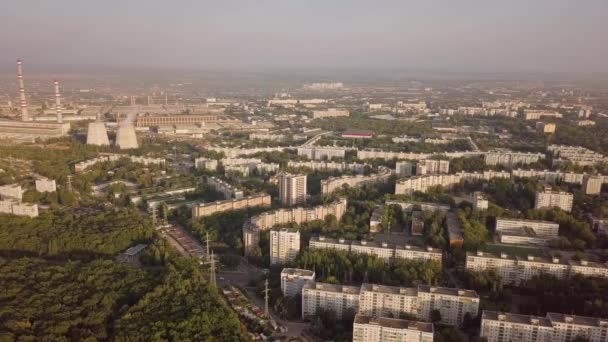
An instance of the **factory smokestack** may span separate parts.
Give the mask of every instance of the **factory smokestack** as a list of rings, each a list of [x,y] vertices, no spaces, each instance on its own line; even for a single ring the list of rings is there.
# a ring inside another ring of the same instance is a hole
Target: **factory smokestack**
[[[30,121],[27,104],[24,84],[22,66],[22,62],[21,60],[17,60],[17,74],[19,83],[20,99],[20,105],[21,109],[22,121]]]
[[[59,123],[63,123],[62,114],[61,102],[59,88],[59,83],[56,79],[54,82],[55,96],[55,104],[57,116],[57,122]]]

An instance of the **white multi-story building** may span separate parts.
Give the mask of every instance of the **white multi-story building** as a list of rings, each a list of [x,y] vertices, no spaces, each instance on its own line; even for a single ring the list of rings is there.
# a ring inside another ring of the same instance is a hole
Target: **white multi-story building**
[[[439,311],[441,318],[440,323],[448,325],[461,325],[467,313],[472,318],[477,316],[479,308],[479,297],[475,291],[451,288],[435,287],[424,285],[418,286],[418,317],[425,320],[430,321],[434,310]]]
[[[57,190],[56,181],[51,179],[43,178],[37,178],[35,182],[36,191],[41,192],[54,192]]]
[[[310,270],[291,268],[284,268],[281,273],[281,288],[283,296],[288,297],[293,297],[297,295],[301,295],[302,289],[306,283],[313,282],[315,281],[315,272]]]
[[[445,174],[449,173],[449,160],[439,160],[427,159],[425,160],[421,160],[417,162],[416,167],[416,175],[439,174]]]
[[[559,224],[555,222],[523,219],[501,218],[496,218],[496,227],[494,231],[504,233],[518,233],[521,228],[531,228],[539,237],[552,238],[557,238],[559,231]]]
[[[220,179],[215,177],[207,177],[206,181],[207,185],[208,185],[216,191],[222,194],[225,199],[233,199],[231,198],[239,199],[243,199],[244,195],[243,191]]]
[[[415,171],[415,165],[413,162],[409,161],[399,161],[397,162],[396,163],[395,171],[397,175],[397,176],[401,177],[406,176],[410,176],[414,175]]]
[[[477,251],[477,253],[467,253],[466,262],[466,271],[479,272],[491,270],[495,271],[501,278],[503,284],[517,285],[534,277],[543,274],[549,274],[561,279],[577,274],[585,276],[594,277],[608,278],[608,266],[605,264],[596,263],[584,260],[580,261],[566,261],[555,257],[549,258],[530,256],[523,258],[511,256],[504,253],[498,255],[490,253]]]
[[[461,176],[456,174],[442,174],[438,175],[430,175],[416,176],[396,181],[395,194],[409,194],[416,191],[425,192],[430,188],[435,186],[450,187],[460,183]]]
[[[39,215],[38,210],[38,205],[36,204],[21,203],[20,201],[13,199],[7,199],[3,200],[0,200],[0,213],[11,214],[19,216],[23,216],[36,217]]]
[[[419,286],[415,288],[396,287],[372,284],[362,284],[361,288],[347,287],[350,298],[345,298],[343,287],[318,283],[304,285],[302,299],[303,317],[313,314],[318,307],[335,310],[337,301],[350,299],[349,304],[336,307],[342,311],[336,313],[339,317],[345,312],[346,308],[351,308],[360,314],[378,317],[399,317],[405,315],[413,316],[421,320],[430,321],[432,317],[432,312],[436,310],[441,314],[441,323],[448,325],[461,325],[467,312],[471,317],[476,317],[479,309],[479,297],[475,291],[450,288],[427,286]],[[319,301],[314,298],[320,289],[324,291],[325,302],[319,305]]]
[[[318,309],[332,310],[336,315],[337,318],[341,318],[347,310],[357,311],[359,304],[359,300],[360,288],[355,286],[338,285],[312,282],[305,284],[302,290],[302,318],[311,317],[315,315]]]
[[[569,213],[572,209],[573,201],[573,194],[571,193],[560,191],[553,191],[550,189],[546,189],[541,192],[536,192],[535,199],[535,209],[552,208],[559,208]]]
[[[283,173],[278,176],[279,192],[279,196],[281,203],[288,206],[292,206],[298,204],[306,202],[307,190],[307,175],[295,175]]]
[[[538,153],[526,153],[522,152],[502,151],[493,151],[485,153],[485,161],[486,165],[500,165],[507,166],[511,167],[520,164],[528,164],[535,163],[544,158],[544,154]]]
[[[350,176],[332,177],[322,180],[321,181],[321,194],[328,194],[340,188],[345,184],[351,187],[358,187],[370,184],[384,183],[388,182],[389,179],[392,174],[391,169],[381,166],[380,165],[378,173],[366,176],[362,175]]]
[[[596,195],[601,193],[601,190],[603,182],[603,177],[599,176],[588,175],[584,175],[582,187],[584,193],[588,195]]]
[[[534,109],[525,109],[524,112],[524,119],[527,120],[537,120],[546,117],[562,118],[563,114],[553,111]]]
[[[606,162],[608,159],[601,154],[581,146],[553,145],[548,145],[547,151],[554,155],[553,164],[556,165],[566,162],[571,162],[577,165],[584,166],[591,166]]]
[[[258,244],[260,231],[269,229],[277,225],[292,223],[300,224],[316,220],[323,220],[329,215],[335,216],[337,220],[340,220],[346,211],[347,203],[347,199],[341,198],[335,202],[310,208],[297,207],[293,208],[283,208],[276,210],[262,213],[252,217],[243,224],[243,241],[245,254],[249,254],[254,246]]]
[[[214,159],[205,158],[201,157],[202,158],[196,158],[195,161],[195,168],[198,169],[209,170],[213,171],[217,170],[218,164],[218,160]]]
[[[23,196],[23,191],[20,185],[16,184],[12,184],[8,185],[0,186],[0,197],[3,199],[13,199],[21,201]]]
[[[12,208],[12,214],[19,216],[23,216],[36,217],[39,215],[38,209],[38,205],[36,204],[22,203],[13,203]]]
[[[571,315],[559,313],[547,313],[546,317],[523,315],[490,311],[484,311],[482,315],[481,329],[480,336],[486,338],[488,342],[504,342],[508,341],[529,342],[571,342],[578,337],[590,342],[604,342],[608,341],[608,320],[599,318]]]
[[[312,118],[315,119],[321,118],[336,117],[346,117],[350,116],[350,114],[348,110],[332,108],[324,110],[316,110],[312,112]]]
[[[298,229],[281,228],[270,230],[270,262],[272,265],[283,264],[294,260],[300,249],[300,233]]]
[[[476,210],[487,210],[489,206],[489,202],[487,197],[486,197],[484,193],[476,191],[477,192],[474,192],[472,196],[473,200],[473,208]]]
[[[409,260],[428,261],[433,260],[441,263],[442,259],[442,250],[429,247],[424,248],[408,245],[395,245],[384,242],[380,243],[368,241],[360,241],[340,239],[331,239],[321,236],[317,237],[312,237],[309,241],[309,247],[313,249],[330,249],[348,251],[361,254],[376,256],[388,262],[394,260]]]
[[[250,133],[249,136],[249,140],[261,140],[278,141],[282,141],[287,139],[286,135],[282,134],[269,133],[267,132],[265,133]]]
[[[324,147],[298,147],[297,152],[298,156],[304,156],[312,160],[320,160],[327,159],[329,160],[333,158],[344,158],[345,156],[346,149],[342,148]]]
[[[360,163],[331,162],[323,161],[316,161],[312,160],[310,161],[301,162],[295,161],[288,161],[287,166],[293,168],[298,168],[303,167],[308,168],[314,170],[326,170],[349,171],[353,171],[359,173],[364,173],[365,169],[367,165]]]
[[[434,334],[433,324],[431,323],[412,321],[393,318],[375,317],[356,314],[353,326],[353,342],[377,342],[392,341],[415,342],[433,342]]]

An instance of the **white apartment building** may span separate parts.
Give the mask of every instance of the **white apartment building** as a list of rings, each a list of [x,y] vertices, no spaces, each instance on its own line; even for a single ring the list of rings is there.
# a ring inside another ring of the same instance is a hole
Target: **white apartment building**
[[[326,170],[349,171],[353,171],[359,173],[364,173],[367,164],[357,163],[334,162],[320,161],[316,161],[312,160],[310,161],[301,162],[295,161],[288,161],[287,167],[298,168],[303,167],[308,168],[314,170]]]
[[[552,208],[559,208],[569,213],[572,209],[573,201],[573,194],[571,193],[560,191],[553,191],[550,189],[546,189],[541,192],[536,192],[535,199],[535,209]]]
[[[35,180],[35,183],[36,191],[41,192],[54,192],[57,190],[56,181],[54,180],[49,179],[45,178],[40,178]]]
[[[278,176],[279,192],[279,196],[280,200],[283,205],[291,206],[302,203],[306,202],[307,190],[307,175],[296,175],[283,173]]]
[[[23,196],[23,191],[20,185],[16,184],[10,184],[8,185],[0,186],[0,198],[5,199],[13,199],[21,201]]]
[[[338,158],[344,158],[345,156],[346,149],[342,148],[322,147],[298,147],[297,152],[298,156],[304,156],[312,160],[320,160],[327,159],[329,160],[335,157]]]
[[[267,133],[250,133],[249,136],[249,140],[261,140],[278,141],[282,141],[287,139],[286,135],[282,134],[277,134],[271,133],[265,132]]]
[[[434,334],[433,323],[411,321],[393,318],[375,317],[356,314],[353,326],[353,342],[382,342],[386,341],[420,342],[433,342]]]
[[[484,193],[477,191],[473,193],[472,197],[473,201],[472,200],[473,208],[476,210],[487,210],[489,206],[489,202],[487,197],[486,197]]]
[[[442,262],[442,251],[438,249],[430,247],[423,248],[409,245],[395,245],[384,242],[380,243],[368,241],[360,241],[340,239],[332,239],[321,236],[313,237],[309,240],[309,247],[313,249],[332,249],[368,255],[373,255],[386,261],[387,262],[397,260],[410,260],[427,261],[434,260],[440,263]]]
[[[305,284],[302,290],[302,319],[316,315],[317,309],[331,310],[336,313],[337,318],[341,318],[344,313],[348,310],[358,311],[360,288],[355,286],[338,285],[312,282]]]
[[[368,316],[381,317],[386,316],[399,317],[405,314],[414,316],[421,320],[430,321],[432,312],[437,309],[441,314],[441,323],[448,325],[461,325],[467,312],[472,317],[476,317],[479,309],[479,297],[475,291],[429,286],[419,286],[415,288],[396,287],[372,284],[363,284],[359,287],[334,285],[319,283],[307,283],[304,287],[302,301],[303,319],[315,313],[318,307],[334,310],[337,316],[341,317],[347,309],[352,309],[359,314]]]
[[[521,228],[530,228],[540,237],[553,238],[557,238],[559,231],[559,224],[554,222],[535,220],[503,218],[496,218],[496,227],[494,231],[504,233],[519,233]]]
[[[568,161],[581,166],[591,166],[606,162],[608,159],[601,154],[587,148],[579,146],[555,145],[548,145],[547,151],[553,154],[554,157],[553,164],[560,164]]]
[[[409,161],[400,161],[396,162],[396,164],[395,171],[397,175],[397,176],[402,177],[407,176],[411,176],[415,174],[415,165],[413,162]]]
[[[395,194],[409,194],[416,191],[426,192],[430,188],[435,186],[450,187],[460,183],[461,178],[460,175],[450,174],[442,174],[438,175],[430,175],[416,176],[396,181]]]
[[[448,325],[461,325],[467,312],[472,318],[477,316],[479,308],[479,297],[475,291],[451,288],[435,287],[424,285],[418,286],[418,317],[430,321],[432,312],[437,309],[441,315],[441,319],[440,323]]]
[[[499,165],[508,166],[512,167],[518,164],[529,164],[537,162],[545,157],[544,154],[538,153],[526,153],[522,152],[502,151],[491,151],[486,153],[484,157],[486,165]]]
[[[501,277],[503,284],[518,285],[521,283],[541,274],[550,274],[558,278],[563,279],[576,274],[591,277],[597,277],[608,278],[608,265],[596,263],[584,260],[580,261],[566,261],[555,257],[549,258],[529,256],[525,258],[511,256],[504,253],[498,255],[490,253],[477,251],[477,253],[467,253],[466,262],[466,271],[480,272],[489,270],[493,270]]]
[[[39,215],[38,206],[37,204],[21,203],[13,203],[12,208],[12,215],[23,216],[36,217]]]
[[[300,249],[300,230],[284,228],[270,230],[270,262],[272,265],[283,264],[294,260]]]
[[[366,185],[371,184],[384,183],[388,182],[389,179],[392,174],[391,169],[381,166],[380,165],[378,173],[366,176],[362,175],[350,176],[332,177],[322,180],[321,181],[321,194],[328,194],[340,188],[345,184],[351,187],[357,187]]]
[[[439,174],[445,174],[449,173],[449,160],[439,160],[427,159],[425,160],[421,160],[417,162],[416,167],[416,175]]]
[[[599,176],[587,175],[585,175],[583,179],[582,188],[583,192],[588,195],[596,195],[601,193],[601,190],[603,182],[603,177]]]
[[[347,110],[342,109],[330,108],[331,109],[321,110],[316,110],[312,112],[312,118],[315,119],[321,118],[338,117],[346,117],[350,116],[350,112]]]
[[[306,283],[315,281],[315,272],[310,270],[291,268],[284,268],[281,273],[281,288],[283,296],[288,297],[292,297],[302,294],[302,289]]]
[[[17,215],[18,216],[22,216],[37,217],[39,214],[38,209],[38,205],[36,204],[21,203],[20,201],[13,199],[7,199],[3,200],[0,200],[0,213]]]
[[[230,199],[234,198],[236,199],[240,199],[244,197],[243,191],[220,179],[215,177],[207,177],[206,181],[207,185],[208,185],[216,191],[222,194],[225,199]]]
[[[583,338],[590,342],[604,342],[608,341],[608,320],[599,318],[571,315],[559,313],[547,313],[546,317],[524,315],[491,311],[484,311],[482,315],[481,329],[480,336],[485,338],[490,342],[505,342],[509,341],[528,342],[570,342],[579,337]]]
[[[347,201],[344,197],[335,202],[310,208],[297,207],[291,208],[283,208],[272,211],[262,213],[252,217],[243,224],[243,240],[246,256],[250,253],[252,248],[259,242],[259,232],[262,230],[267,230],[277,225],[285,224],[293,222],[299,224],[316,220],[323,220],[329,215],[334,215],[339,221],[346,211]]]
[[[540,119],[544,117],[548,117],[561,118],[563,115],[560,113],[553,111],[544,110],[532,109],[525,109],[524,112],[524,119],[527,120],[536,120]]]
[[[542,237],[537,235],[534,230],[528,227],[518,227],[520,228],[515,228],[511,231],[507,232],[496,232],[500,242],[504,244],[529,245],[532,246],[547,246],[552,239],[548,237]]]
[[[379,317],[399,317],[403,314],[407,314],[413,316],[418,317],[418,292],[416,288],[410,288],[370,284],[362,284],[360,291],[359,304],[359,313],[365,315]]]

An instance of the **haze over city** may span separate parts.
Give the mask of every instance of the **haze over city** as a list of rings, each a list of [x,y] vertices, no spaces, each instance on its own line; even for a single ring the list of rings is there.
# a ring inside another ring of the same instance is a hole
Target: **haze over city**
[[[0,12],[0,37],[3,53],[0,57],[1,71],[17,56],[30,62],[34,71],[52,66],[61,70],[112,67],[181,69],[262,70],[284,69],[396,69],[464,72],[605,72],[608,68],[608,47],[606,43],[608,3],[602,0],[570,1],[566,0],[510,1],[463,1],[456,4],[449,1],[302,1],[180,1],[176,3],[156,0],[146,1],[108,1],[92,3],[74,0],[36,1],[5,1]]]

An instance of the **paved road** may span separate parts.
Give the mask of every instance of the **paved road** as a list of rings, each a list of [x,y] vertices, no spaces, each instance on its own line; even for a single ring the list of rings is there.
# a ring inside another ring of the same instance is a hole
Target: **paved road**
[[[264,300],[256,292],[256,287],[252,287],[253,281],[257,280],[262,273],[262,270],[248,263],[245,258],[241,257],[240,263],[236,271],[220,271],[218,275],[218,282],[221,286],[234,285],[245,289],[249,298],[258,306],[263,309],[264,307]],[[287,321],[280,318],[270,309],[270,317],[279,324],[285,327],[287,330],[284,334],[290,337],[298,337],[305,341],[311,341],[302,335],[303,330],[307,327],[307,324],[302,322]]]

